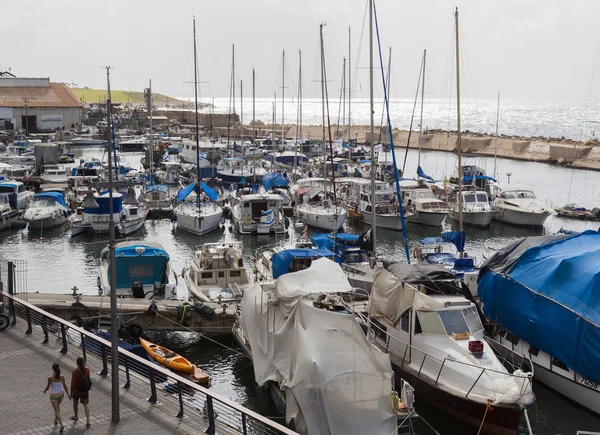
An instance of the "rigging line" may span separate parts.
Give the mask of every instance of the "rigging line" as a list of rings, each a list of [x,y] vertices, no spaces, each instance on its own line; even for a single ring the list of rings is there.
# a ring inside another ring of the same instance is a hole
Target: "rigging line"
[[[587,116],[592,93],[596,85],[597,73],[598,65],[599,61],[600,47],[600,34],[597,41],[591,72],[590,70],[590,76],[588,80],[588,84],[586,93],[586,97],[584,109],[584,119],[587,119]],[[583,124],[582,122],[580,131],[579,140],[581,140],[583,133]]]
[[[410,264],[410,257],[407,232],[405,223],[403,206],[396,159],[394,147],[393,135],[390,135],[390,142],[394,167],[394,174],[396,187],[398,208],[399,208],[400,219],[402,224],[402,232],[404,240],[405,250],[408,263]],[[385,79],[385,73],[383,67],[383,59],[381,51],[381,47],[377,15],[375,1],[373,1],[373,9],[378,48],[382,76],[384,96],[387,112],[387,118],[388,130],[392,132],[392,126],[389,111],[389,102],[387,96],[387,87]],[[375,219],[376,210],[373,208],[373,219]]]
[[[350,92],[357,88],[358,78],[359,74],[358,73],[361,57],[362,45],[363,39],[368,13],[369,7],[368,9],[369,0],[365,0],[365,7],[363,16],[363,20],[361,28],[361,31],[359,39],[359,44],[358,48],[357,55],[354,65],[355,65],[353,76],[354,82],[349,84],[351,87]]]
[[[475,104],[477,104],[474,87],[473,80],[470,68],[469,60],[467,51],[466,46],[465,38],[463,37],[462,24],[463,23],[459,23],[460,40],[459,41],[461,45],[461,53],[463,53],[463,57],[466,61],[468,74],[471,86],[472,93],[472,97]],[[468,89],[465,83],[464,89]],[[466,82],[466,77],[464,79]]]
[[[421,66],[419,72],[418,80],[415,97],[413,108],[410,125],[406,148],[405,152],[403,166],[402,171],[403,177],[405,173],[405,168],[409,147],[412,132],[414,117],[416,111],[416,107],[418,99],[419,90],[423,73],[423,69],[424,57],[422,57]]]
[[[339,138],[340,122],[341,118],[342,106],[343,106],[342,101],[344,91],[345,83],[345,63],[346,59],[344,56],[344,66],[342,70],[342,77],[340,89],[340,94],[338,106],[338,115],[336,125],[336,131],[335,135],[337,140]]]

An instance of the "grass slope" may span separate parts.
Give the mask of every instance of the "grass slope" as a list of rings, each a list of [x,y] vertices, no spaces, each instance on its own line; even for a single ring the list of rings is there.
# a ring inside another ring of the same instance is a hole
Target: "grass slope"
[[[87,88],[72,88],[73,93],[81,100],[85,103],[97,103],[106,102],[107,96],[107,91]],[[111,95],[113,103],[121,103],[144,104],[144,96],[143,92],[111,90]],[[153,93],[153,106],[166,106],[168,101],[168,106],[176,106],[189,105],[190,103],[175,99],[161,94]]]

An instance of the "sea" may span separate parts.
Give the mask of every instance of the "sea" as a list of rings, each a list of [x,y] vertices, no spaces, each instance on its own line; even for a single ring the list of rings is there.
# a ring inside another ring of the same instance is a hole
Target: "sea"
[[[0,232],[0,263],[19,260],[20,286],[29,292],[52,293],[70,293],[73,287],[86,294],[96,294],[101,251],[107,244],[107,237],[81,235],[72,238],[67,226],[43,231],[11,230]],[[256,386],[251,362],[235,344],[230,334],[202,334],[180,332],[176,333],[157,333],[151,338],[185,356],[208,372],[212,379],[211,389],[264,415],[283,423],[283,416],[262,388]],[[507,181],[510,173],[510,182],[527,184],[532,187],[538,198],[552,207],[572,203],[589,208],[600,206],[600,172],[578,170],[539,163],[466,156],[464,163],[477,165],[496,175],[500,181]],[[169,254],[174,271],[179,274],[192,256],[196,245],[223,240],[243,240],[246,263],[251,264],[256,250],[261,246],[285,241],[271,236],[235,236],[227,223],[223,229],[199,238],[177,230],[168,219],[147,221],[142,229],[131,238],[161,243]],[[528,411],[535,435],[575,434],[577,430],[600,431],[600,417],[585,410],[539,383],[534,383],[537,402]],[[520,237],[555,233],[562,229],[577,231],[597,229],[600,224],[563,219],[554,215],[549,217],[543,229],[534,230],[514,227],[495,222],[486,230],[467,228],[466,250],[479,264],[495,251]],[[521,117],[519,121],[508,121],[510,111],[506,102],[504,127],[506,134],[531,135],[575,135],[575,128],[561,130],[558,112],[569,112],[568,106],[558,110],[548,103],[544,103],[552,115],[544,113],[536,118],[547,127],[534,127],[528,117]],[[477,430],[468,427],[419,401],[417,394],[416,407],[421,416],[440,434],[476,434]],[[455,172],[456,155],[429,150],[421,154],[421,167],[438,180]],[[405,258],[401,233],[382,229],[377,230],[377,251],[385,258],[400,260]],[[408,225],[408,242],[412,247],[421,237],[439,235],[440,229]],[[407,176],[416,171],[418,155],[417,150],[409,150],[405,164]],[[76,158],[102,157],[102,149],[76,150]],[[142,155],[130,152],[127,156],[130,165],[136,168]],[[426,424],[420,423],[416,429],[419,434],[435,434]],[[186,297],[185,284],[179,279],[178,295]],[[346,224],[344,231],[357,232],[366,229]],[[398,162],[404,162],[404,150],[397,150]],[[479,131],[486,131],[488,124],[479,122]],[[528,433],[523,419],[519,433]],[[451,225],[445,221],[442,231],[452,229]],[[480,121],[488,115],[475,111]],[[357,114],[356,123],[368,123]],[[397,110],[411,112],[405,106],[399,105]],[[430,121],[429,128],[441,127]],[[468,119],[469,111],[464,111],[464,118]],[[493,105],[486,113],[491,116]]]

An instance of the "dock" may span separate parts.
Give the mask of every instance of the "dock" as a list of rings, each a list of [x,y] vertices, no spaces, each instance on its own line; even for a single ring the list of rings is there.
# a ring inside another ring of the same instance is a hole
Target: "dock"
[[[157,331],[189,331],[213,333],[231,333],[236,305],[235,300],[223,301],[219,303],[203,303],[202,313],[190,308],[189,324],[181,324],[178,320],[178,308],[185,302],[177,300],[156,300],[153,307],[152,300],[124,297],[118,299],[117,311],[129,329],[140,327],[144,330]],[[110,322],[110,296],[61,294],[49,293],[21,293],[19,297],[49,313],[83,327],[96,326]]]

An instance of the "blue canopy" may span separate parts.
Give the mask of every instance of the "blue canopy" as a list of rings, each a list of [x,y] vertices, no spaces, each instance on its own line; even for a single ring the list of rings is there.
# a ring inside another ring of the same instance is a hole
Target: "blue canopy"
[[[358,246],[360,239],[360,235],[343,233],[336,234],[328,233],[319,233],[311,237],[311,242],[319,248],[332,250],[333,251],[337,248],[335,247],[341,245],[352,246]]]
[[[193,190],[195,186],[195,183],[190,183],[189,185],[179,190],[177,194],[177,200],[179,201],[183,201],[190,195]]]
[[[107,192],[95,197],[95,200],[99,206],[98,208],[84,208],[84,213],[89,214],[109,214],[109,206],[110,204],[109,199],[108,192]],[[113,195],[113,214],[117,214],[121,212],[122,208],[122,194],[114,192]]]
[[[329,258],[334,260],[336,256],[334,253],[327,249],[310,249],[287,249],[273,254],[272,261],[273,278],[276,278],[289,272],[293,260],[298,259],[306,259]]]
[[[476,180],[489,180],[495,182],[497,181],[493,178],[494,177],[483,175],[477,175],[476,178]],[[463,177],[463,183],[468,183],[473,181],[473,176],[467,176]]]
[[[447,242],[454,244],[458,251],[464,251],[466,240],[466,233],[458,231],[456,232],[443,232],[441,237],[424,237],[420,239],[420,243],[423,244],[428,245]]]
[[[284,178],[282,174],[277,172],[268,172],[263,176],[262,183],[266,191],[269,191],[273,187],[288,187],[288,181]]]
[[[422,178],[428,179],[429,180],[433,180],[433,178],[427,175],[423,170],[421,166],[418,166],[417,171],[417,175]]]
[[[495,253],[482,267],[478,280],[480,296],[485,314],[506,329],[565,364],[579,374],[596,383],[600,383],[600,373],[598,366],[600,355],[600,234],[592,230],[573,235],[555,235],[524,238]]]
[[[67,207],[64,197],[65,196],[61,193],[55,192],[45,192],[37,194],[36,194],[34,198],[47,198],[56,200],[58,203],[65,207]]]
[[[165,250],[155,246],[147,245],[142,242],[121,247],[117,246],[115,253],[115,258],[117,270],[117,288],[130,288],[133,281],[138,281],[146,285],[153,284],[156,282],[162,283],[165,278],[166,267],[169,260],[169,256]],[[108,248],[104,248],[101,254],[103,257],[107,255]]]
[[[202,190],[212,201],[217,201],[218,197],[218,192],[214,189],[205,184],[204,182],[200,181],[200,186]]]
[[[14,183],[6,182],[2,182],[1,184],[0,182],[0,187],[8,187],[13,189],[17,188],[17,185]]]

